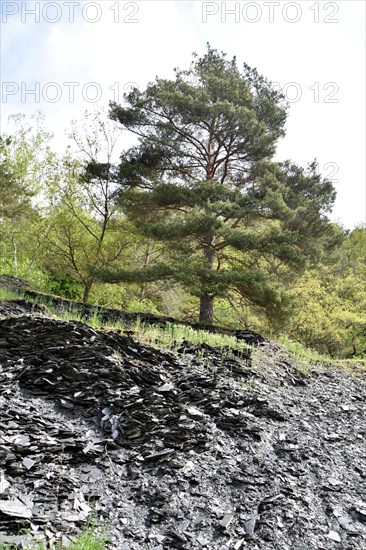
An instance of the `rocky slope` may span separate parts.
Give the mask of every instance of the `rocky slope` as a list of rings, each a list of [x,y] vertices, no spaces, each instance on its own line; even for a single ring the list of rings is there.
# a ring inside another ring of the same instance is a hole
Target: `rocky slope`
[[[24,301],[4,303],[0,308],[0,542],[12,542],[20,548],[31,548],[21,533],[26,528],[33,538],[51,543],[62,538],[66,548],[90,515],[96,515],[111,537],[109,548],[123,550],[206,549],[255,550],[364,549],[366,545],[365,370],[355,365],[348,374],[337,368],[312,366],[304,373],[280,346],[264,341],[253,352],[239,358],[233,352],[183,343],[177,355],[159,351],[120,334],[97,331],[81,323],[51,320]]]

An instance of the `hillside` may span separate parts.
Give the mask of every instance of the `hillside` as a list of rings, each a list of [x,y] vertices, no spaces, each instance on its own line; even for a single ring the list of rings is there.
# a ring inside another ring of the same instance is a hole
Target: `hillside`
[[[21,532],[25,528],[35,541],[62,541],[65,548],[92,515],[111,537],[107,548],[123,550],[204,549],[257,550],[364,549],[366,545],[365,370],[356,365],[344,369],[313,364],[303,369],[283,346],[263,340],[244,353],[181,341],[175,354],[142,344],[131,334],[97,330],[81,322],[53,319],[46,309],[23,300],[0,304],[0,542],[31,548]]]

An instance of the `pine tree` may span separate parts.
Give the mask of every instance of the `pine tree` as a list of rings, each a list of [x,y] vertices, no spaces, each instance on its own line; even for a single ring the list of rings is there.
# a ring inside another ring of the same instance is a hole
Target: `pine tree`
[[[125,105],[111,104],[110,117],[138,137],[138,144],[122,154],[119,169],[119,203],[145,237],[165,243],[169,251],[169,258],[143,270],[106,271],[98,273],[107,281],[144,281],[166,279],[177,281],[200,299],[200,323],[212,324],[214,299],[233,287],[251,302],[277,312],[281,299],[275,285],[263,271],[248,265],[247,257],[252,252],[270,255],[295,268],[303,267],[307,259],[320,251],[328,225],[325,215],[334,202],[334,190],[331,183],[320,179],[314,162],[305,170],[289,162],[279,164],[272,162],[278,140],[284,136],[287,106],[282,95],[259,73],[245,64],[241,73],[234,57],[230,62],[224,54],[209,47],[202,59],[195,55],[189,70],[175,69],[175,80],[157,79],[141,92],[137,88],[125,96]]]

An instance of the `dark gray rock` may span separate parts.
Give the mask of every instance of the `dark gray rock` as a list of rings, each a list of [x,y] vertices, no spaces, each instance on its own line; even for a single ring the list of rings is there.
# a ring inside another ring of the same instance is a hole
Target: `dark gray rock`
[[[26,528],[35,541],[41,532],[47,543],[61,536],[70,542],[91,515],[97,514],[100,524],[106,526],[111,538],[110,548],[217,549],[286,550],[333,549],[360,550],[366,547],[365,460],[365,371],[355,368],[352,376],[334,368],[313,367],[304,375],[280,346],[264,342],[258,350],[241,358],[229,353],[223,362],[221,352],[209,346],[192,346],[185,342],[176,356],[144,345],[121,333],[96,331],[81,323],[59,321],[28,315],[0,319],[0,540],[11,543]]]

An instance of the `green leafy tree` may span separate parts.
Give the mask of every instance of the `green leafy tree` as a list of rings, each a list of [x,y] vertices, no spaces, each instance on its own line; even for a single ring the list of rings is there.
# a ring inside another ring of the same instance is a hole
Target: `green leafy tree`
[[[11,147],[13,140],[11,136],[0,137],[0,216],[3,221],[6,218],[14,220],[22,215],[24,211],[29,209],[30,205],[30,199],[33,193],[23,185],[23,181],[19,181],[17,168],[11,155]]]
[[[331,208],[334,198],[334,190],[330,182],[321,180],[314,162],[305,170],[289,162],[271,163],[279,138],[283,137],[287,111],[283,98],[257,70],[245,65],[241,73],[235,58],[230,61],[209,46],[202,59],[195,56],[189,70],[175,70],[175,80],[157,79],[142,92],[135,89],[125,97],[126,105],[111,104],[110,117],[138,137],[138,144],[123,154],[119,168],[120,203],[130,219],[145,237],[165,244],[169,252],[169,261],[162,261],[142,270],[99,271],[99,276],[108,281],[149,281],[165,279],[178,282],[200,299],[199,318],[201,323],[212,323],[214,298],[225,296],[233,287],[250,302],[268,309],[274,316],[281,306],[281,296],[278,288],[264,270],[245,263],[249,254],[266,254],[297,269],[305,267],[306,259],[320,253],[327,230],[326,212]]]
[[[51,134],[45,129],[43,117],[39,114],[28,119],[23,115],[18,114],[10,116],[9,123],[10,134],[3,134],[0,139],[0,265],[3,270],[18,276],[28,276],[33,277],[40,254],[40,250],[47,229],[42,219],[42,194],[55,169],[55,156],[52,152],[50,146]]]
[[[334,254],[325,258],[316,268],[307,270],[303,275],[289,291],[293,306],[289,331],[291,336],[298,341],[322,353],[326,353],[334,357],[342,357],[365,356],[366,350],[366,228],[360,226],[345,236],[341,245]]]
[[[104,225],[104,221],[94,216],[92,211],[86,208],[85,202],[79,194],[72,194],[70,187],[59,196],[59,201],[54,212],[50,217],[52,227],[47,237],[47,245],[43,262],[44,267],[60,284],[69,281],[76,281],[83,287],[82,298],[84,303],[88,302],[90,293],[95,280],[88,272],[88,265],[92,263],[99,267],[103,267],[112,265],[121,259],[121,255],[126,247],[126,239],[123,233],[123,221],[115,216]],[[71,297],[77,297],[74,293]]]
[[[58,277],[66,276],[80,283],[83,289],[82,300],[87,303],[95,278],[87,268],[91,264],[99,268],[111,267],[121,261],[124,252],[128,247],[131,237],[128,233],[128,224],[119,212],[114,200],[115,186],[112,159],[114,148],[120,134],[108,119],[104,120],[103,113],[98,111],[93,113],[86,112],[80,123],[73,121],[70,136],[76,144],[81,160],[75,160],[69,150],[60,164],[58,177],[48,189],[48,196],[50,203],[50,219],[52,226],[47,238],[48,244],[43,264],[49,272]]]

